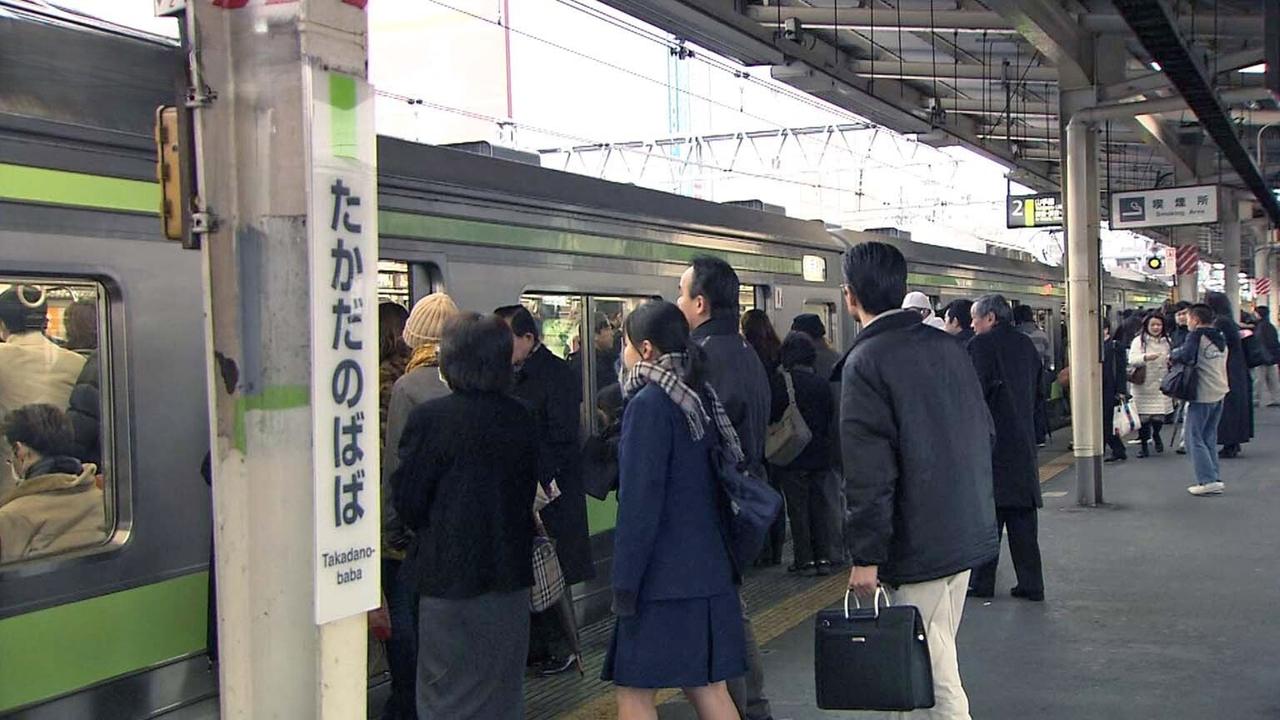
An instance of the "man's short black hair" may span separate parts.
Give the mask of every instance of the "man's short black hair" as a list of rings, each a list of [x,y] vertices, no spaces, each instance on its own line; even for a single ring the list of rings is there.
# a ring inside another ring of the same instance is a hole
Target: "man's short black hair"
[[[511,329],[499,317],[484,317],[476,313],[464,312],[450,319],[444,327],[439,351],[440,373],[454,392],[501,392],[510,388],[512,373],[513,335]]]
[[[3,434],[10,444],[20,442],[45,457],[73,455],[75,449],[74,429],[70,419],[64,411],[52,405],[46,404],[32,404],[15,409],[8,414],[3,423]]]
[[[1217,314],[1212,306],[1204,303],[1198,303],[1190,306],[1188,309],[1189,314],[1197,319],[1200,324],[1209,325],[1213,323]]]
[[[46,295],[40,288],[28,285],[16,285],[0,294],[0,320],[11,333],[19,334],[44,331],[48,324]]]
[[[1180,312],[1187,309],[1191,307],[1193,303],[1186,301],[1180,301],[1174,304],[1174,313]]]
[[[713,316],[731,316],[735,318],[739,315],[739,297],[740,281],[736,272],[725,260],[712,256],[697,256],[690,262],[693,271],[688,293],[690,298],[701,296],[708,302]]]
[[[1255,311],[1256,315],[1260,318],[1265,318],[1269,317],[1269,308],[1266,306],[1256,306]]]
[[[954,320],[963,328],[971,327],[972,321],[971,309],[973,304],[971,300],[960,298],[951,301],[944,309],[943,314],[943,320],[949,318]]]
[[[898,249],[885,243],[875,241],[858,244],[845,251],[842,264],[845,281],[864,310],[872,316],[900,308],[907,291],[907,268],[905,258]]]
[[[1034,322],[1034,316],[1031,306],[1020,304],[1013,308],[1013,321],[1018,324]]]
[[[493,313],[509,325],[511,333],[518,337],[523,337],[530,334],[537,340],[541,340],[540,328],[532,314],[523,304],[516,304],[498,307]]]

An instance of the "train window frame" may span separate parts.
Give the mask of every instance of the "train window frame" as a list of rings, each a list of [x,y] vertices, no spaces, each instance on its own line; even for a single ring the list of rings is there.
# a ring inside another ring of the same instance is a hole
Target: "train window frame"
[[[99,470],[104,476],[102,488],[107,525],[102,541],[56,552],[0,563],[0,581],[45,574],[79,562],[94,561],[100,556],[122,550],[132,538],[134,520],[133,495],[133,461],[129,445],[129,418],[117,398],[128,397],[127,377],[116,368],[126,368],[127,345],[124,335],[124,300],[119,283],[110,277],[86,273],[10,271],[0,267],[0,284],[8,286],[27,284],[49,286],[92,286],[95,294],[97,315],[97,344],[99,367]]]
[[[825,310],[821,317],[826,331],[825,341],[829,347],[838,351],[843,347],[842,336],[841,320],[837,303],[829,299],[817,298],[807,298],[801,302],[801,313],[808,313],[812,307],[819,306]]]

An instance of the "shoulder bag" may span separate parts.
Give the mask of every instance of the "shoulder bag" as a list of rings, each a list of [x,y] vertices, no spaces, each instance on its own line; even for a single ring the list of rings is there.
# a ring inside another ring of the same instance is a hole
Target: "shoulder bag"
[[[891,606],[883,588],[877,588],[872,608],[849,610],[850,592],[846,592],[843,611],[837,609],[820,611],[815,620],[815,682],[818,708],[828,710],[874,710],[907,711],[935,706],[934,687],[928,643],[921,614],[915,606],[905,605]],[[879,600],[884,594],[885,606],[881,608]]]
[[[1194,359],[1187,362],[1174,362],[1161,383],[1161,392],[1174,399],[1190,402],[1194,402],[1198,386],[1198,367],[1199,347],[1197,347]]]
[[[765,447],[765,457],[773,464],[783,466],[790,464],[812,440],[812,433],[804,419],[796,402],[793,380],[789,372],[779,369],[785,383],[788,399],[788,405],[779,421],[768,426]]]

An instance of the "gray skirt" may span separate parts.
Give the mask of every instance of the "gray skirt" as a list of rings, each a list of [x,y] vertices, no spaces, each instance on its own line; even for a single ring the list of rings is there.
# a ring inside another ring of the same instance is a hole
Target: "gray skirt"
[[[523,718],[523,679],[528,649],[530,620],[529,591],[524,589],[508,593],[495,593],[459,600],[421,596],[419,600],[417,680],[417,711],[420,718],[432,720],[519,720]]]

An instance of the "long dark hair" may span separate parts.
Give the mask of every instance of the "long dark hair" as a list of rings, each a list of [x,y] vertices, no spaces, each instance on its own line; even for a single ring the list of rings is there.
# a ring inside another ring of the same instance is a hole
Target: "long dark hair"
[[[1169,325],[1164,314],[1159,310],[1153,310],[1144,318],[1142,328],[1142,334],[1146,336],[1154,337],[1158,339],[1167,337],[1169,334]],[[1154,320],[1159,320],[1162,324],[1161,332],[1157,335],[1150,332],[1150,322]]]
[[[1214,291],[1210,291],[1205,294],[1204,303],[1210,307],[1218,317],[1234,323],[1235,319],[1232,312],[1230,301],[1225,293]]]
[[[379,332],[379,362],[383,361],[398,353],[408,354],[409,349],[402,336],[410,312],[401,305],[390,301],[384,301],[379,304],[378,310]]]
[[[766,368],[771,370],[777,366],[780,358],[781,342],[766,313],[759,309],[752,309],[743,314],[741,321],[741,328],[743,335],[747,342],[755,351]]]
[[[705,353],[691,338],[687,320],[678,307],[670,302],[654,300],[643,303],[628,315],[623,324],[623,331],[628,342],[638,350],[641,343],[647,341],[662,354],[677,352],[687,353],[689,360],[687,372],[680,379],[699,392],[705,382]]]

